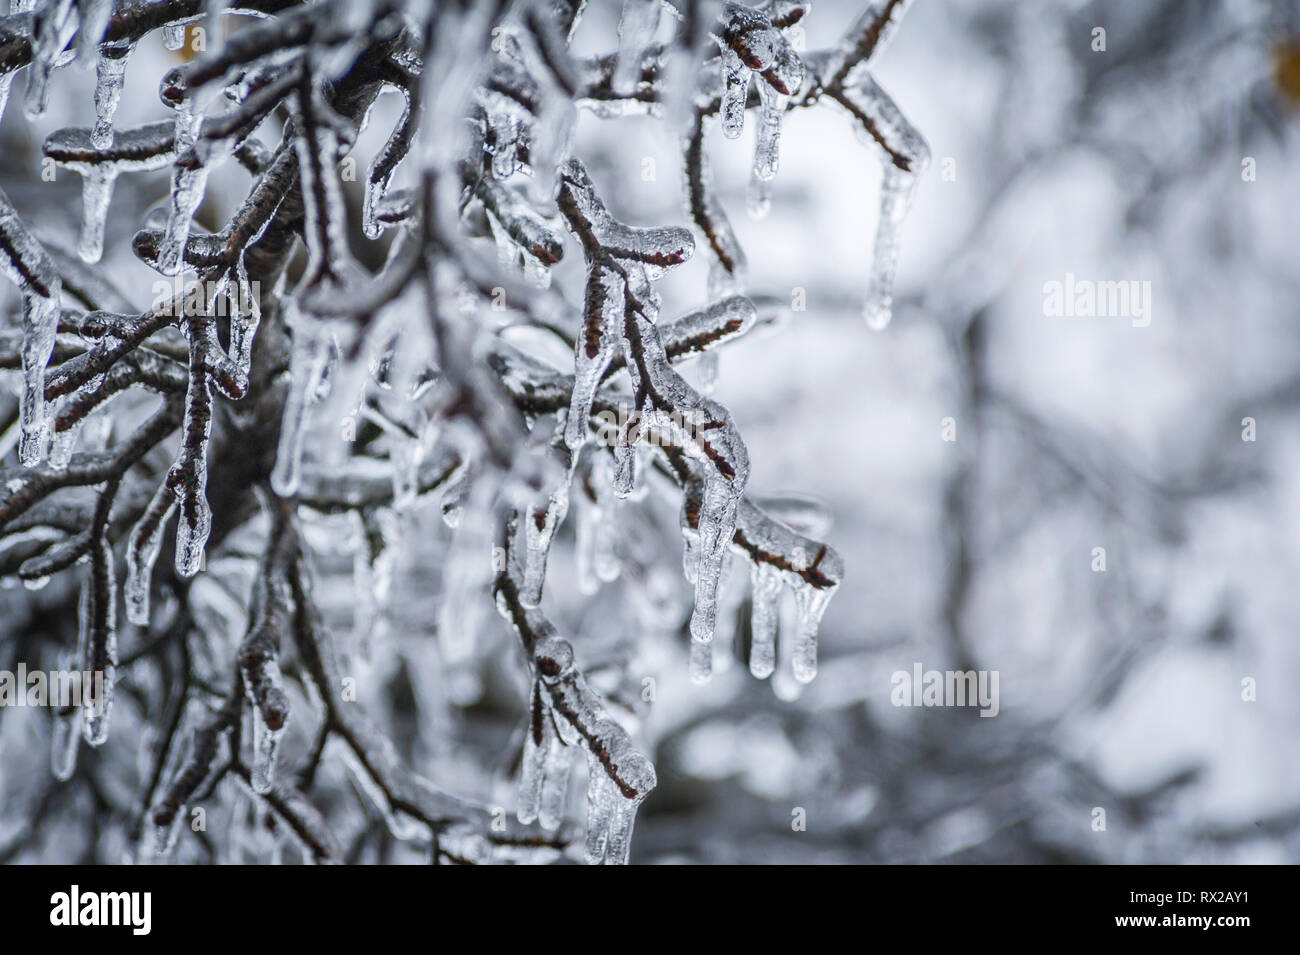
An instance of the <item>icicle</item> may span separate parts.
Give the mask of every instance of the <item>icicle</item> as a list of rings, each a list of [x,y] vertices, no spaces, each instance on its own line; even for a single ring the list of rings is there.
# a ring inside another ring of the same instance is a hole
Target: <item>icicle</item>
[[[734,533],[739,495],[730,481],[709,477],[705,480],[703,497],[699,512],[695,583],[695,606],[690,625],[692,638],[695,642],[706,644],[712,640],[716,620],[717,596],[724,558]]]
[[[532,696],[533,713],[526,731],[521,766],[517,800],[516,817],[524,825],[530,824],[538,818],[540,811],[542,790],[555,736],[555,731],[549,713],[545,711],[538,695],[541,691],[535,681]]]
[[[817,639],[820,622],[834,592],[834,588],[817,588],[804,584],[795,588],[796,605],[798,613],[793,659],[793,671],[796,679],[803,683],[809,683],[815,678],[817,671]]]
[[[87,263],[97,263],[102,255],[104,233],[108,209],[111,201],[117,170],[109,164],[89,167],[83,175],[83,194],[82,225],[77,247],[78,255]]]
[[[250,281],[242,252],[236,264],[236,283],[232,295],[235,305],[230,326],[230,349],[236,365],[246,376],[251,374],[251,354],[255,335],[260,322],[260,301]]]
[[[29,232],[5,195],[0,190],[0,270],[19,287],[23,300],[23,333],[22,356],[23,388],[21,402],[21,435],[19,453],[21,463],[29,468],[37,465],[44,455],[48,434],[45,399],[45,383],[46,367],[53,351],[60,312],[61,282],[53,263],[41,245]]]
[[[81,726],[83,713],[82,706],[66,706],[55,711],[51,734],[51,767],[54,777],[60,781],[66,781],[73,775],[82,731]],[[58,656],[58,667],[61,672],[74,673],[78,671],[79,665],[78,656],[61,651]],[[83,692],[89,688],[83,687]]]
[[[107,740],[114,694],[117,660],[117,646],[113,550],[107,542],[97,542],[97,555],[92,556],[91,573],[83,586],[81,601],[80,624],[85,636],[86,655],[81,668],[92,674],[93,693],[83,715],[82,729],[86,742],[97,748]]]
[[[752,175],[747,186],[746,201],[746,209],[751,218],[756,221],[761,221],[769,214],[771,205],[771,182]]]
[[[124,599],[128,621],[139,626],[147,626],[149,621],[151,577],[153,567],[160,551],[163,527],[176,503],[175,494],[164,484],[158,489],[145,512],[130,533],[126,553],[127,572],[124,585]]]
[[[518,168],[517,152],[521,129],[521,122],[509,112],[501,112],[492,115],[489,120],[494,136],[494,143],[492,149],[492,173],[495,179],[503,181],[510,178]]]
[[[723,89],[720,107],[721,129],[727,139],[738,139],[743,130],[744,118],[749,85],[750,73],[735,51],[728,47],[722,50]]]
[[[763,83],[759,85],[760,99],[762,103],[756,135],[756,142],[752,173],[753,178],[766,182],[774,178],[779,168],[779,147],[782,119],[790,97],[780,93],[769,84]]]
[[[74,774],[79,745],[82,735],[82,707],[73,707],[66,713],[60,712],[56,714],[52,726],[51,767],[54,777],[60,781],[67,781]]]
[[[176,570],[179,575],[186,578],[194,576],[202,565],[204,551],[211,526],[211,512],[204,493],[200,491],[197,495],[186,494],[180,498],[180,515],[178,519],[176,541]]]
[[[692,641],[690,646],[688,671],[693,682],[699,685],[704,685],[711,680],[713,671],[712,648],[711,642],[700,642]]]
[[[588,811],[584,860],[590,865],[600,864],[605,856],[607,845],[610,821],[613,817],[615,805],[620,796],[613,782],[605,773],[603,768],[594,756],[588,756],[589,778],[587,796]]]
[[[650,762],[640,752],[632,752],[620,759],[619,770],[623,777],[641,781],[633,783],[638,786],[638,795],[632,798],[621,798],[614,803],[613,815],[610,821],[604,863],[608,865],[626,865],[629,859],[631,840],[637,810],[645,795],[655,785],[654,770]]]
[[[769,213],[771,199],[771,183],[777,172],[779,161],[779,144],[782,119],[789,97],[779,93],[767,83],[759,83],[759,89],[762,102],[757,129],[755,153],[747,195],[747,210],[752,218],[760,221]]]
[[[56,471],[66,470],[76,445],[77,433],[82,422],[78,422],[62,430],[52,427],[46,457],[46,465]],[[56,399],[55,409],[50,416],[53,422],[58,423],[62,407],[68,403],[70,396]],[[98,386],[92,383],[92,387]]]
[[[11,71],[0,73],[0,121],[2,121],[8,101],[12,84],[16,71]]]
[[[301,461],[307,426],[308,409],[315,401],[327,366],[328,350],[323,339],[314,336],[300,321],[296,330],[300,340],[294,346],[291,368],[291,383],[282,420],[280,439],[271,480],[277,494],[288,497],[295,494],[299,485]]]
[[[259,707],[253,706],[254,719],[253,764],[251,771],[251,785],[255,793],[265,795],[274,789],[276,761],[284,728],[270,729]]]
[[[442,593],[438,614],[437,637],[446,676],[448,693],[454,702],[464,705],[476,702],[482,692],[482,681],[473,664],[478,635],[484,627],[491,607],[483,599],[495,571],[491,532],[483,506],[477,502],[466,507],[452,540],[447,558],[442,567]]]
[[[553,831],[562,825],[571,770],[576,752],[575,747],[566,744],[558,733],[549,710],[543,702],[545,691],[539,681],[535,681],[532,694],[532,715],[527,728],[521,770],[516,815],[521,823],[528,824],[536,819],[544,830]]]
[[[619,577],[622,569],[617,550],[618,533],[617,501],[609,499],[610,478],[604,452],[598,449],[592,454],[590,470],[584,482],[575,535],[578,583],[580,591],[585,594],[595,593],[603,582],[611,582]]]
[[[181,51],[185,44],[187,29],[187,25],[182,23],[171,23],[163,26],[162,31],[163,43],[166,50],[173,52]]]
[[[470,490],[470,474],[467,466],[462,466],[452,478],[447,482],[442,497],[440,508],[443,521],[450,528],[455,528],[459,525],[464,506]]]
[[[76,31],[79,20],[75,13],[73,0],[48,0],[45,4],[34,11],[32,22],[31,59],[28,69],[25,103],[25,113],[29,119],[36,119],[43,115],[47,104],[49,76],[67,45]]]
[[[203,14],[202,25],[207,37],[208,43],[207,55],[212,55],[223,47],[225,42],[225,35],[221,24],[222,14],[231,8],[233,0],[203,0],[202,8]]]
[[[183,803],[166,825],[154,825],[154,847],[156,855],[160,857],[169,856],[175,848],[184,820],[187,814],[187,806]]]
[[[553,831],[559,828],[564,819],[570,774],[576,756],[574,748],[565,745],[557,736],[553,736],[550,741],[547,765],[540,797],[538,820],[544,830]]]
[[[751,573],[752,594],[751,599],[751,644],[749,666],[751,674],[758,679],[765,679],[772,675],[775,665],[775,654],[779,615],[779,602],[782,589],[781,572],[774,566],[762,562],[754,564]]]
[[[914,176],[891,165],[886,165],[882,176],[879,217],[874,242],[870,272],[870,289],[864,309],[866,323],[873,329],[882,329],[890,323],[892,311],[893,286],[899,255],[899,230],[910,205]]]
[[[398,551],[395,543],[400,533],[397,515],[390,510],[381,510],[371,515],[360,515],[359,539],[354,555],[353,573],[356,604],[353,616],[353,639],[362,658],[369,657],[372,636],[385,621]]]
[[[612,77],[612,88],[617,95],[625,97],[633,93],[640,78],[643,54],[653,41],[660,19],[660,0],[625,0],[618,26],[619,43],[616,63]]]
[[[80,22],[78,30],[77,57],[79,63],[89,65],[96,55],[111,18],[113,10],[113,0],[78,0],[77,6]]]
[[[106,45],[101,49],[96,66],[97,74],[94,98],[96,121],[91,134],[91,145],[97,149],[106,149],[112,145],[114,136],[113,120],[120,101],[127,62],[134,48],[134,44],[112,46]]]
[[[418,478],[419,468],[424,456],[423,442],[418,438],[394,433],[389,435],[391,444],[389,452],[393,490],[394,506],[400,510],[408,508],[414,503],[418,495]]]

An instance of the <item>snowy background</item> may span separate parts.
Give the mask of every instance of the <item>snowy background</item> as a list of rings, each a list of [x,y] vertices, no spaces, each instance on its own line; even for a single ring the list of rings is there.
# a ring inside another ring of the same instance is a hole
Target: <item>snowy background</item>
[[[894,322],[874,331],[861,318],[880,179],[879,164],[833,108],[801,110],[788,117],[770,216],[750,222],[744,205],[754,123],[739,143],[710,134],[715,183],[750,261],[750,290],[786,301],[803,289],[808,308],[721,351],[715,397],[730,409],[750,450],[752,495],[798,492],[824,501],[848,573],[821,626],[821,673],[806,689],[783,669],[761,683],[720,651],[713,680],[701,688],[688,679],[683,621],[691,595],[680,575],[651,580],[650,598],[673,624],[650,633],[623,581],[587,599],[572,586],[572,532],[560,532],[547,607],[589,662],[632,654],[619,684],[634,696],[648,676],[657,689],[636,730],[660,782],[637,816],[633,862],[1300,862],[1300,654],[1293,623],[1300,618],[1300,279],[1292,242],[1300,211],[1295,144],[1300,122],[1300,12],[1288,3],[919,0],[872,71],[928,142],[933,156],[904,229]],[[440,611],[435,576],[450,544],[435,507],[408,517],[375,652],[348,662],[400,750],[421,772],[451,788],[513,806],[509,764],[527,686],[509,630],[485,601],[473,660],[453,666],[454,652],[434,637]],[[94,821],[115,798],[83,787],[39,808],[49,761],[47,716],[31,710],[0,714],[0,860],[112,860],[124,847]],[[606,121],[584,113],[575,145],[618,218],[637,224],[683,224],[676,142],[650,117]],[[35,187],[41,140],[56,127],[91,118],[88,73],[62,71],[48,118],[29,124],[13,102],[0,126],[0,182],[41,237],[74,237],[81,210],[76,176]],[[925,667],[999,672],[1000,714],[891,706],[891,673]],[[1066,277],[1152,283],[1152,322],[1044,315],[1043,285]],[[0,666],[44,634],[74,626],[75,587],[0,592]],[[145,308],[155,275],[131,255],[128,239],[167,186],[165,172],[120,189],[110,214],[106,261]],[[154,36],[132,60],[118,125],[159,119],[155,81],[171,58]],[[708,268],[700,256],[661,282],[666,316],[701,302]],[[857,3],[815,0],[807,25],[809,48],[832,45],[858,11]],[[201,218],[214,228],[244,196],[246,176],[228,168],[213,179]],[[103,785],[131,793],[144,739],[118,734],[97,758],[123,764]],[[337,557],[338,587],[321,588],[329,618],[346,631],[357,604],[347,555]],[[604,50],[613,14],[596,2],[574,43]],[[396,97],[383,100],[358,150],[372,153],[397,114]],[[245,564],[210,555],[212,576],[238,578]],[[743,619],[744,574],[731,581],[732,618]],[[25,838],[36,813],[59,822],[37,841]],[[375,858],[409,861],[400,843],[384,843]],[[957,440],[942,441],[941,421],[952,417]],[[1095,547],[1105,547],[1105,572],[1093,571]],[[1242,440],[1245,417],[1255,421],[1256,441]]]

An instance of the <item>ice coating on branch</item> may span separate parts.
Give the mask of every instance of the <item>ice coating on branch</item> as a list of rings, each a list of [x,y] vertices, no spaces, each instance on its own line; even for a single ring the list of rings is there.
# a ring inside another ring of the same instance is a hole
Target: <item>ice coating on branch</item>
[[[130,532],[126,550],[126,576],[124,584],[124,601],[128,620],[139,627],[149,624],[151,577],[160,550],[164,525],[176,503],[176,494],[164,483],[157,491],[142,516]]]
[[[110,121],[106,128],[108,142],[100,145],[95,142],[99,128],[66,127],[51,134],[43,145],[43,154],[60,166],[70,169],[83,177],[83,203],[82,224],[77,250],[83,261],[93,263],[101,257],[105,223],[115,181],[119,173],[148,171],[163,168],[174,158],[171,124],[155,123],[114,133]]]
[[[198,572],[211,528],[211,512],[206,495],[208,468],[208,450],[213,414],[212,372],[220,366],[221,351],[217,338],[215,320],[208,314],[191,317],[189,323],[189,382],[186,394],[180,454],[168,473],[167,483],[174,490],[178,503],[175,563],[177,573],[183,577],[191,577]]]
[[[536,607],[540,604],[545,580],[549,553],[555,533],[568,512],[570,489],[578,457],[568,450],[561,439],[562,434],[557,434],[547,444],[544,451],[551,459],[549,468],[550,486],[541,489],[528,509],[524,517],[525,550],[523,583],[520,598],[525,607]]]
[[[883,169],[879,205],[879,213],[870,268],[870,287],[864,313],[867,323],[874,328],[883,328],[891,318],[894,279],[899,255],[899,230],[911,205],[919,175],[929,162],[928,146],[885,92],[869,74],[864,73],[857,85],[844,95],[860,112],[868,126],[859,127],[860,138],[876,147],[881,156]]]
[[[611,720],[599,720],[591,732],[594,741],[588,746],[588,764],[589,770],[587,830],[584,857],[587,864],[601,864],[619,865],[628,863],[631,837],[637,809],[657,780],[651,762],[642,754],[633,748],[625,732]],[[612,765],[615,769],[611,772],[606,768]]]
[[[652,763],[632,745],[628,732],[606,715],[602,702],[576,667],[572,644],[557,635],[551,624],[537,610],[524,607],[519,600],[519,568],[507,551],[494,588],[499,612],[513,625],[527,647],[531,647],[533,678],[529,694],[529,712],[516,815],[522,823],[538,819],[544,828],[555,829],[563,818],[563,804],[572,757],[562,752],[565,747],[579,746],[587,753],[588,781],[587,863],[626,864],[636,810],[657,782]]]
[[[827,77],[844,79],[848,73],[858,71],[865,72],[864,63],[884,50],[896,31],[901,20],[911,5],[912,0],[868,0],[862,12],[846,33],[844,41],[831,52],[823,74]]]
[[[660,302],[649,281],[671,266],[686,260],[694,249],[689,234],[679,228],[639,229],[622,224],[609,215],[580,162],[570,159],[561,174],[560,211],[583,245],[589,269],[584,319],[575,354],[575,379],[564,440],[572,450],[581,446],[588,432],[587,421],[594,395],[618,345],[632,386],[633,403],[617,426],[615,489],[623,497],[631,492],[634,480],[634,446],[652,431],[701,464],[706,475],[702,503],[698,512],[698,542],[686,572],[695,585],[696,603],[690,626],[694,642],[705,645],[712,639],[716,618],[716,602],[723,562],[736,520],[736,508],[749,474],[748,454],[726,409],[694,391],[673,368],[655,323]],[[703,651],[695,652],[693,671],[699,680],[707,678]]]
[[[363,202],[362,229],[367,238],[374,239],[379,237],[385,226],[380,214],[398,164],[405,155],[414,134],[414,124],[417,109],[412,90],[402,87],[398,89],[403,97],[404,103],[402,115],[392,136],[372,162],[366,181]]]
[[[272,528],[252,592],[252,609],[248,631],[239,647],[237,662],[245,698],[250,702],[253,713],[253,759],[249,779],[253,792],[260,795],[271,793],[275,787],[276,760],[290,711],[279,664],[280,633],[289,627],[290,603],[288,586],[285,577],[286,547],[294,542],[281,523],[275,523]]]
[[[705,239],[714,262],[710,270],[709,295],[714,298],[739,290],[746,268],[745,254],[713,189],[711,164],[705,151],[705,124],[703,112],[698,110],[684,143],[683,189],[688,214]]]
[[[540,105],[538,84],[523,67],[514,37],[507,33],[501,35],[496,47],[498,56],[493,65],[491,81],[477,88],[475,96],[484,113],[484,147],[489,158],[492,177],[502,181],[509,179],[521,166],[519,154],[521,146],[527,147],[527,132]]]
[[[571,158],[561,171],[560,210],[582,243],[588,267],[583,323],[575,351],[575,380],[565,429],[565,442],[572,451],[580,447],[589,433],[588,420],[594,395],[618,347],[625,342],[626,331],[634,313],[647,317],[652,324],[659,304],[648,283],[668,269],[689,259],[695,247],[688,230],[677,228],[633,228],[614,219],[596,193],[582,162]]]
[[[85,648],[81,670],[93,674],[97,680],[102,673],[102,692],[93,696],[84,707],[82,726],[84,739],[92,746],[98,747],[107,740],[113,701],[117,662],[117,643],[115,601],[116,592],[112,546],[102,539],[93,546],[90,572],[82,588],[79,619],[82,636],[79,642]]]
[[[488,177],[483,177],[475,184],[475,195],[482,203],[493,236],[497,244],[499,261],[502,265],[520,268],[538,287],[545,288],[550,285],[550,267],[560,260],[564,251],[561,235],[514,190]]]
[[[588,421],[595,394],[619,343],[619,331],[625,306],[623,279],[616,271],[599,265],[593,265],[588,276],[586,292],[586,315],[578,348],[575,353],[575,379],[565,427],[565,443],[571,449],[577,449],[584,443],[589,432]]]
[[[768,181],[776,172],[776,156],[781,116],[789,99],[802,85],[804,72],[802,60],[782,31],[763,11],[732,2],[724,4],[718,40],[721,51],[722,91],[719,113],[723,135],[730,139],[738,138],[743,130],[751,74],[756,74],[763,109],[754,166],[754,177]]]
[[[23,301],[23,318],[21,419],[20,461],[26,467],[38,465],[44,455],[48,434],[45,397],[46,369],[53,351],[60,312],[62,284],[54,265],[46,251],[28,230],[4,193],[0,190],[0,271],[18,287]]]
[[[292,99],[294,120],[301,133],[294,138],[306,216],[303,235],[308,252],[308,262],[300,286],[303,290],[328,296],[328,290],[345,284],[353,275],[355,268],[348,253],[346,230],[348,219],[337,164],[342,155],[345,138],[349,146],[353,132],[325,100],[316,83],[306,73]]]
[[[640,438],[649,428],[681,449],[689,457],[701,463],[706,475],[698,522],[699,537],[687,575],[695,585],[695,608],[691,621],[692,639],[706,645],[712,638],[715,625],[717,595],[726,548],[734,530],[737,504],[749,475],[748,454],[728,412],[720,404],[698,394],[673,370],[657,330],[644,314],[638,313],[630,325],[634,335],[625,349],[634,395],[645,396],[635,427]]]

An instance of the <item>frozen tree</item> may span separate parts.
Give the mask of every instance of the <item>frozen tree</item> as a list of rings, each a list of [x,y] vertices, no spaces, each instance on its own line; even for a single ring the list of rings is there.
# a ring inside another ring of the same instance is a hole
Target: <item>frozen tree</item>
[[[908,3],[865,2],[837,44],[804,52],[809,3],[628,0],[582,32],[605,53],[579,50],[582,0],[356,0],[213,2],[194,0],[18,0],[0,23],[0,106],[8,127],[76,106],[60,83],[93,72],[93,122],[56,128],[26,165],[27,180],[66,207],[69,174],[81,180],[80,234],[69,253],[49,212],[9,177],[0,200],[0,262],[18,297],[0,332],[0,368],[13,370],[18,399],[0,439],[0,573],[32,590],[6,594],[10,659],[103,673],[105,693],[91,706],[52,711],[50,782],[30,792],[25,834],[0,833],[6,854],[58,854],[40,843],[44,818],[88,827],[85,859],[270,860],[293,846],[304,861],[374,860],[421,852],[432,861],[627,861],[636,813],[657,782],[637,725],[655,692],[637,655],[667,639],[696,683],[709,681],[722,627],[730,638],[737,610],[725,582],[748,580],[746,654],[755,678],[815,679],[819,622],[845,574],[820,506],[797,495],[752,497],[743,430],[711,393],[718,347],[784,321],[783,302],[747,293],[746,258],[712,182],[708,132],[755,139],[747,208],[760,219],[772,206],[784,125],[791,114],[826,103],[852,124],[882,172],[871,260],[861,282],[866,323],[879,330],[890,320],[901,225],[928,157],[926,144],[870,72]],[[600,119],[612,139],[623,117],[651,117],[680,148],[683,216],[643,223],[623,212],[618,182],[578,146],[579,114]],[[484,681],[516,680],[521,688],[501,733],[460,734],[451,711],[493,698]],[[692,306],[664,317],[659,282],[698,253],[710,266]],[[135,70],[155,70],[155,119],[128,127],[115,118]],[[579,753],[587,771],[585,812],[566,805]],[[571,599],[575,590],[615,625],[592,625]],[[557,567],[552,542],[572,534],[574,561]],[[130,256],[155,275],[128,281]],[[503,620],[518,649],[502,654]],[[780,626],[783,593],[795,610]]]

